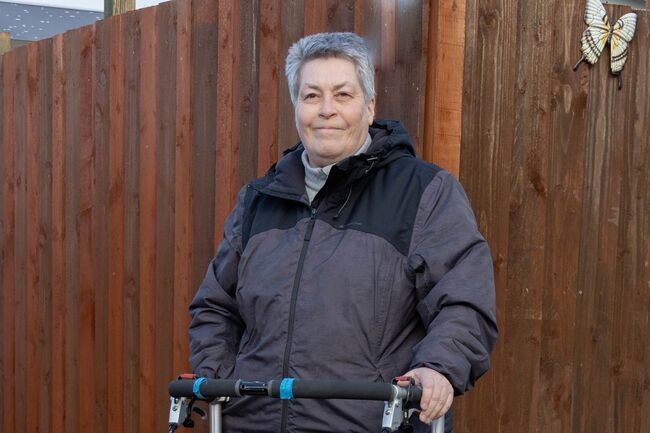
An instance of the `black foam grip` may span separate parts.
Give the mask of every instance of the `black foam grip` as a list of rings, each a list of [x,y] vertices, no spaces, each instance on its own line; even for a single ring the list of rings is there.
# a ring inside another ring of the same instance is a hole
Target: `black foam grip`
[[[237,380],[219,380],[209,379],[200,384],[199,391],[205,400],[212,400],[218,397],[237,397]],[[186,397],[188,398],[195,397],[193,390],[195,380],[175,380],[170,383],[168,389],[171,397]]]
[[[386,401],[391,399],[392,387],[389,383],[354,382],[342,381],[294,380],[292,387],[293,398],[339,399],[375,400],[382,401]],[[280,387],[281,381],[275,380],[270,383],[272,397],[280,397]]]
[[[211,400],[220,397],[238,397],[238,380],[221,380],[209,379],[200,385],[200,392],[206,399]]]
[[[410,404],[415,407],[419,408],[420,406],[420,399],[421,401],[422,392],[421,388],[420,388],[416,386],[411,386],[409,394],[407,403]]]
[[[169,395],[176,398],[185,397],[189,398],[193,397],[193,388],[194,380],[179,380],[171,381],[168,387]]]

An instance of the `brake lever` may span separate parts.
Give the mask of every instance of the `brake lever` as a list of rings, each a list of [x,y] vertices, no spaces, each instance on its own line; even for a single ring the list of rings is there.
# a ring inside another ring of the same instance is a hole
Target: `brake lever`
[[[398,377],[392,380],[393,391],[391,400],[385,402],[382,423],[382,428],[381,433],[390,433],[398,431],[409,433],[413,432],[413,427],[410,423],[409,419],[413,414],[421,411],[417,403],[408,404],[412,389],[416,386],[413,377]],[[444,433],[444,416],[433,421],[431,425],[431,433]],[[408,381],[408,385],[404,387],[396,385],[400,381]]]
[[[390,433],[398,431],[409,433],[413,431],[413,427],[409,421],[410,416],[420,410],[416,407],[408,407],[408,398],[411,393],[411,388],[416,385],[412,377],[399,377],[392,380],[392,385],[393,391],[391,400],[385,402],[382,423],[382,433]],[[408,381],[408,385],[404,387],[397,385],[398,381]]]

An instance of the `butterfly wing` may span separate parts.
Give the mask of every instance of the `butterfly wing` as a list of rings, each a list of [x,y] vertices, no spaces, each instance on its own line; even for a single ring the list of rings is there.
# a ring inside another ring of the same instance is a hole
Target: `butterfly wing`
[[[589,26],[604,22],[609,26],[609,20],[605,8],[600,0],[586,0],[584,19],[585,23]]]
[[[610,30],[610,25],[608,16],[600,0],[586,0],[584,19],[588,27],[583,33],[581,40],[581,50],[585,59],[591,64],[596,63],[604,48],[607,42]]]
[[[628,46],[634,35],[636,27],[637,15],[633,13],[628,13],[620,18],[615,24],[612,31],[611,44],[611,71],[616,74],[622,70],[626,61],[628,52]]]

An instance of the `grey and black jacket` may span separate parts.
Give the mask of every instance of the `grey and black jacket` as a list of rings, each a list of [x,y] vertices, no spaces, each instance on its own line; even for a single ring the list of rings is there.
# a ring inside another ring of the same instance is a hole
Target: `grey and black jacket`
[[[190,346],[191,366],[197,375],[218,378],[265,379],[296,378],[387,382],[417,366],[427,366],[447,376],[457,395],[467,391],[489,367],[489,355],[497,335],[492,261],[486,242],[477,229],[472,209],[459,183],[445,170],[416,158],[406,132],[398,121],[376,121],[370,128],[372,143],[367,153],[345,159],[332,168],[326,183],[310,205],[305,190],[301,143],[288,150],[267,175],[243,187],[236,206],[226,222],[224,238],[191,305]],[[224,410],[225,432],[370,432],[380,430],[382,402],[302,400],[293,401],[243,397],[228,404]],[[421,424],[415,431],[425,431]]]

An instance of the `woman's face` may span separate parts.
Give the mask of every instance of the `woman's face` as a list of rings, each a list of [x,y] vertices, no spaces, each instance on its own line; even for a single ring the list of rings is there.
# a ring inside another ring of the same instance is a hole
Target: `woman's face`
[[[336,163],[355,153],[366,139],[369,125],[373,123],[375,100],[365,103],[363,92],[357,76],[354,64],[348,60],[336,58],[310,60],[302,66],[299,76],[298,98],[295,107],[296,127],[301,140],[305,147],[311,165],[321,167]]]

